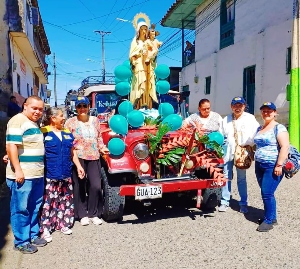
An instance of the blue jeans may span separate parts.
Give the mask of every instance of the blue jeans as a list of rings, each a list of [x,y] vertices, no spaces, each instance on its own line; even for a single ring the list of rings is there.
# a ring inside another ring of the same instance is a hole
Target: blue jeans
[[[231,196],[231,186],[233,175],[233,171],[234,161],[232,160],[233,161],[228,161],[224,166],[224,177],[228,179],[228,180],[227,184],[223,187],[222,188],[222,193],[221,204],[223,204],[229,206],[229,204]],[[240,206],[247,206],[247,189],[246,174],[246,170],[244,170],[236,168],[237,176],[237,185],[239,194],[241,199],[239,203]]]
[[[275,163],[273,164],[269,164],[265,163],[255,162],[255,171],[258,183],[261,189],[261,194],[264,205],[265,214],[264,217],[264,222],[272,225],[272,221],[277,219],[276,206],[276,200],[274,194],[280,182],[284,175],[278,176],[277,177],[274,173]]]
[[[28,180],[24,180],[23,184],[19,184],[13,180],[6,179],[6,182],[10,190],[11,196],[10,208],[11,214],[11,225],[13,233],[15,238],[14,242],[15,246],[19,246],[24,245],[28,243],[33,239],[37,238],[39,234],[39,224],[38,215],[41,204],[42,204],[44,188],[44,177]]]

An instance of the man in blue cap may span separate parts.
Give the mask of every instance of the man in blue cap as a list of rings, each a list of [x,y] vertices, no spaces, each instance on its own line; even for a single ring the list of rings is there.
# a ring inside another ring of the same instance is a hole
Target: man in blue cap
[[[245,112],[246,104],[246,100],[242,97],[234,97],[231,102],[231,107],[232,113],[225,117],[222,122],[222,129],[223,134],[227,139],[224,154],[224,172],[225,176],[228,180],[227,184],[222,188],[222,195],[221,204],[218,210],[220,212],[224,212],[228,209],[231,195],[231,181],[233,177],[234,156],[236,147],[235,136],[235,128],[236,132],[238,143],[241,146],[253,145],[253,140],[257,130],[259,124],[253,115]],[[237,176],[237,181],[238,191],[241,199],[239,203],[240,207],[240,212],[244,214],[248,213],[247,202],[247,193],[246,170],[242,169],[236,168]]]

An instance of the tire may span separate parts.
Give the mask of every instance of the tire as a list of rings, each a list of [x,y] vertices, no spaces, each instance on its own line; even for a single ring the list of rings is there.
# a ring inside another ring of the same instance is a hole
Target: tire
[[[210,188],[212,189],[207,189],[203,190],[202,198],[201,209],[208,210],[212,210],[214,209],[220,204],[222,192],[222,188]]]
[[[122,219],[125,203],[125,196],[121,196],[119,195],[120,191],[120,182],[116,179],[112,178],[108,178],[108,175],[105,170],[103,166],[101,169],[101,173],[103,185],[103,211],[102,216],[105,221],[116,221]]]

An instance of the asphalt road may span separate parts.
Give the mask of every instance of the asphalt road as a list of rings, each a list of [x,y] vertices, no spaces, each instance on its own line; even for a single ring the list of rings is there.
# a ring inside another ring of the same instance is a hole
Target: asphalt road
[[[267,233],[260,233],[256,231],[256,220],[263,215],[263,205],[252,167],[248,172],[249,206],[249,213],[245,216],[238,212],[238,197],[235,183],[233,183],[233,193],[232,208],[225,213],[213,212],[202,212],[183,200],[171,201],[169,207],[162,203],[155,208],[144,208],[134,207],[128,208],[122,222],[118,223],[104,223],[100,226],[91,225],[83,227],[76,221],[72,235],[67,236],[55,231],[53,235],[53,242],[42,248],[34,255],[26,255],[13,251],[13,236],[8,224],[7,199],[0,200],[1,234],[0,249],[1,253],[0,268],[6,269],[29,268],[58,268],[76,268],[139,268],[143,269],[152,268],[267,268],[300,268],[300,201],[299,197],[300,185],[300,173],[293,179],[284,179],[277,192],[278,218],[279,225]]]

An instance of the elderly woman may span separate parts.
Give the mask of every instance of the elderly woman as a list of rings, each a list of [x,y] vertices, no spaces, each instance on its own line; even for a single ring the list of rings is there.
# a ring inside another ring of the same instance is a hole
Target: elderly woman
[[[218,113],[211,111],[211,105],[209,100],[207,99],[201,99],[199,102],[198,110],[199,112],[193,114],[186,118],[183,123],[182,128],[186,128],[191,125],[199,129],[200,132],[209,133],[215,131],[220,131],[221,129],[222,122],[222,118]]]
[[[277,223],[276,202],[274,194],[283,176],[282,167],[288,155],[289,147],[289,137],[286,127],[275,121],[276,113],[276,106],[270,102],[265,102],[260,108],[262,118],[264,122],[263,125],[259,127],[255,136],[254,141],[256,145],[255,160],[255,171],[258,183],[261,189],[261,193],[265,212],[264,219],[259,220],[259,224],[257,231],[262,232],[266,232],[272,229]]]
[[[74,137],[74,145],[79,161],[85,172],[86,177],[81,180],[78,176],[77,171],[73,171],[74,192],[75,212],[75,217],[79,217],[82,226],[89,225],[90,219],[94,225],[98,225],[102,224],[101,218],[102,210],[102,199],[100,170],[101,170],[99,158],[101,150],[104,153],[108,151],[103,142],[100,130],[100,125],[97,118],[89,115],[90,103],[88,97],[78,97],[75,103],[77,114],[78,116],[68,119],[64,126],[70,130]]]
[[[44,200],[42,208],[40,223],[40,231],[43,233],[42,236],[47,242],[52,242],[52,237],[51,233],[57,230],[61,231],[63,234],[68,235],[72,233],[71,227],[73,226],[74,220],[74,214],[73,191],[71,175],[72,175],[72,171],[73,161],[77,169],[77,173],[80,178],[84,178],[84,171],[73,148],[73,142],[74,138],[69,130],[64,129],[65,118],[62,110],[54,107],[52,108],[48,108],[44,114],[42,121],[43,126],[41,130],[44,136],[45,156],[45,183]]]

